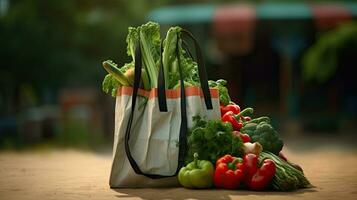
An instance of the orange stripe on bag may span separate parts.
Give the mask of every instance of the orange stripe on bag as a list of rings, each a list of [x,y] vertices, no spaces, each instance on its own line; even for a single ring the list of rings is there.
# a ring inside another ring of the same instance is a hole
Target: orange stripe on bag
[[[186,86],[185,91],[186,96],[198,96],[203,97],[203,93],[200,87],[187,87]],[[148,91],[141,89],[138,90],[138,95],[148,97],[149,99],[158,97],[157,96],[157,89],[155,88],[149,91]],[[176,89],[170,89],[166,90],[166,98],[167,98],[171,99],[180,98],[180,88]],[[131,87],[122,86],[118,91],[118,96],[125,95],[132,95],[133,91],[133,88]],[[219,97],[218,90],[219,89],[210,89],[211,97],[213,98],[217,98]]]

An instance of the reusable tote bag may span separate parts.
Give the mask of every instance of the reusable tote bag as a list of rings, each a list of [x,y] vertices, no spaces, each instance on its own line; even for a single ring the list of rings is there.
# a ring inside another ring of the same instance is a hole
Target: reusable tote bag
[[[198,115],[204,116],[207,119],[220,119],[218,92],[216,89],[209,89],[205,67],[203,64],[201,52],[197,42],[188,31],[183,30],[181,33],[187,35],[194,41],[201,87],[184,87],[181,67],[179,66],[181,88],[174,90],[165,90],[165,86],[163,66],[160,67],[158,78],[158,88],[147,91],[139,89],[142,63],[141,56],[140,44],[136,47],[134,85],[133,87],[120,87],[116,100],[115,117],[115,131],[113,151],[113,160],[110,178],[110,185],[112,188],[119,187],[169,187],[178,185],[177,174],[180,169],[184,164],[186,149],[186,136],[188,128],[192,127],[192,117]]]

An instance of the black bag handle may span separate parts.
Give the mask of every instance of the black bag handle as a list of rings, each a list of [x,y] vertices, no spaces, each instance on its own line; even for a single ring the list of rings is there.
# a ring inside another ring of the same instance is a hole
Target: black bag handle
[[[181,33],[189,37],[194,43],[196,54],[196,58],[198,69],[201,87],[203,93],[206,106],[207,109],[209,110],[213,109],[211,96],[209,88],[207,75],[206,68],[204,64],[202,53],[198,42],[190,32],[182,28]],[[162,58],[161,61],[161,65],[159,69],[158,82],[158,92],[159,108],[161,112],[167,112],[167,106],[165,90],[165,81],[163,67]],[[179,37],[177,40],[176,50],[179,66],[180,68],[180,62],[179,45]],[[188,50],[188,46],[186,42],[182,40],[184,46],[186,50]],[[180,79],[183,79],[182,74],[182,69],[180,72]],[[188,51],[189,56],[192,57],[192,55],[190,51]],[[184,84],[183,81],[180,80],[181,85]],[[161,49],[163,45],[161,43]]]
[[[170,175],[150,174],[142,172],[135,160],[132,156],[129,144],[131,128],[133,120],[136,102],[141,76],[142,61],[141,56],[141,47],[139,42],[135,50],[135,65],[134,84],[132,98],[132,106],[130,115],[126,130],[125,137],[125,152],[131,166],[136,174],[143,175],[152,179],[158,179],[162,178],[173,177],[177,175],[179,171],[184,165],[186,149],[187,122],[186,101],[185,90],[183,81],[182,70],[179,63],[179,69],[181,88],[180,92],[181,92],[180,104],[181,110],[181,121],[179,137],[179,146],[178,165],[176,170],[174,174]],[[177,50],[176,52],[178,56],[179,55]],[[165,102],[166,104],[166,97]]]

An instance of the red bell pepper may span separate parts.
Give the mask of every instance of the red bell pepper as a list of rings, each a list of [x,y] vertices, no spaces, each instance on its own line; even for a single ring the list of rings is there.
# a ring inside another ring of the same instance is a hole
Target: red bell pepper
[[[232,124],[233,130],[239,131],[242,128],[243,124],[243,123],[236,119],[234,113],[231,111],[226,112],[224,115],[223,115],[221,120],[224,122],[228,122]]]
[[[238,131],[242,128],[243,124],[243,123],[240,119],[240,117],[248,113],[253,113],[253,109],[251,108],[247,108],[237,114],[235,114],[231,111],[226,112],[222,117],[221,121],[222,120],[224,122],[228,122],[232,124],[233,130]]]
[[[253,176],[248,184],[249,188],[253,190],[261,190],[265,189],[274,176],[276,171],[276,166],[273,160],[269,159],[265,159],[262,165]]]
[[[238,105],[234,104],[229,104],[226,106],[222,105],[220,106],[221,116],[222,116],[229,111],[231,111],[235,114],[238,114],[240,111],[240,107]]]
[[[249,153],[244,156],[243,161],[245,168],[246,175],[245,178],[245,182],[249,182],[250,178],[251,179],[258,169],[257,167],[258,159],[258,158],[255,154]]]
[[[255,154],[247,154],[244,158],[244,162],[246,174],[245,182],[248,187],[253,190],[262,190],[266,188],[274,176],[276,171],[276,166],[273,160],[269,159],[265,159],[262,165],[259,169],[257,166],[258,158]]]
[[[232,189],[237,189],[240,185],[244,178],[244,166],[243,161],[241,158],[237,158],[230,155],[226,155],[217,160],[216,164],[216,168],[214,176],[214,185],[219,188]]]
[[[249,135],[248,134],[244,134],[238,131],[233,131],[232,134],[237,137],[240,137],[243,143],[251,142],[249,141],[251,140]]]

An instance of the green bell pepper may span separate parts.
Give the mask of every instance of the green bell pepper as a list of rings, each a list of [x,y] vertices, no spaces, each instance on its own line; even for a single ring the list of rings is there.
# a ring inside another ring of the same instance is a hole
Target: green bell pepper
[[[190,163],[185,167],[182,167],[179,172],[178,177],[179,181],[181,185],[187,188],[207,188],[212,187],[213,183],[214,168],[211,162],[204,160],[198,160],[198,155],[196,152],[194,155],[194,161]]]

